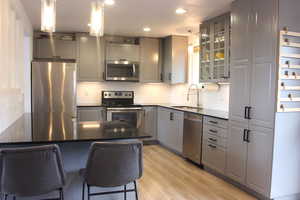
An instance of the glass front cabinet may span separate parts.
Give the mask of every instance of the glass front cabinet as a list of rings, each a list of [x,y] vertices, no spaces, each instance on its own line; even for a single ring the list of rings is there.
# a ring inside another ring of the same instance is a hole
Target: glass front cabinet
[[[230,63],[230,13],[229,13],[210,20],[206,21],[200,25],[200,82],[228,82],[230,73],[229,69]]]

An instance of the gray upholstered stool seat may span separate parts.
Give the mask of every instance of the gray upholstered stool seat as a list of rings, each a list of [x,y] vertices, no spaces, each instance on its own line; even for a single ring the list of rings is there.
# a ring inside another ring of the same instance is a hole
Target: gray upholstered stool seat
[[[16,197],[27,197],[36,196],[49,193],[55,191],[59,191],[59,198],[54,198],[57,199],[63,200],[63,186],[65,185],[66,179],[65,173],[63,167],[61,155],[59,147],[56,145],[44,145],[46,146],[41,146],[22,148],[9,148],[0,150],[0,176],[1,184],[0,188],[1,192],[5,197],[12,196],[16,199]]]
[[[135,192],[136,199],[138,199],[136,180],[142,176],[143,169],[142,154],[142,148],[143,146],[141,142],[137,140],[123,140],[125,141],[109,142],[99,142],[93,143],[90,149],[89,155],[86,167],[86,169],[80,171],[83,175],[84,179],[82,196],[83,200],[85,196],[85,185],[87,185],[88,190],[87,194],[89,200],[91,196],[111,194],[118,193],[124,193],[124,199],[126,199],[126,192]],[[90,192],[90,187],[116,187],[119,186],[124,186],[124,190],[114,191],[111,192],[93,193]],[[127,189],[126,185],[133,182],[134,184],[134,189]]]

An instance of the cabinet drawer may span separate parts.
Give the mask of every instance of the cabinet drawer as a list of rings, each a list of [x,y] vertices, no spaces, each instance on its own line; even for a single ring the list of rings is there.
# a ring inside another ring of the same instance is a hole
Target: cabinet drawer
[[[224,174],[225,172],[226,154],[225,149],[222,148],[216,145],[205,140],[203,142],[203,146],[202,161],[204,165],[219,172],[220,173]]]
[[[215,126],[222,128],[223,128],[227,129],[228,125],[228,121],[226,120],[219,119],[211,117],[209,117],[205,116],[204,119],[204,123]]]
[[[203,139],[215,145],[225,148],[227,147],[227,140],[226,138],[222,138],[215,135],[213,135],[207,132],[204,132],[203,137]]]
[[[203,127],[203,131],[208,133],[212,135],[218,136],[223,138],[227,138],[228,134],[228,130],[223,128],[221,128],[214,126],[206,124],[204,124]]]

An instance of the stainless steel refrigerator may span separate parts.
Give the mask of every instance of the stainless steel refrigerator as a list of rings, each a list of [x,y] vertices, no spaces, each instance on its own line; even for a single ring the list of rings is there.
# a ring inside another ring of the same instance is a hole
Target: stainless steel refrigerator
[[[76,126],[75,128],[76,116],[76,86],[77,82],[76,75],[76,63],[73,61],[61,61],[41,60],[32,61],[31,77],[32,81],[32,121],[33,137],[40,140],[73,139],[75,136]],[[43,134],[39,133],[43,132]]]

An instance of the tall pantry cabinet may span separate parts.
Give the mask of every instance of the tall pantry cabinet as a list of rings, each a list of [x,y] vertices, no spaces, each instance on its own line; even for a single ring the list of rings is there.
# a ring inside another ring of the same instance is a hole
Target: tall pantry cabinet
[[[232,3],[231,15],[231,76],[230,80],[231,86],[230,90],[229,129],[227,157],[226,171],[226,175],[263,196],[269,198],[279,199],[279,197],[286,197],[300,193],[300,188],[291,187],[291,183],[295,183],[300,177],[296,171],[300,171],[300,162],[295,155],[289,155],[288,159],[282,153],[284,148],[290,144],[299,149],[300,141],[292,143],[289,137],[295,137],[298,131],[298,138],[300,135],[299,126],[295,122],[289,125],[288,120],[297,118],[300,125],[300,115],[297,113],[276,113],[277,102],[278,44],[279,32],[282,27],[281,22],[286,22],[300,15],[296,8],[300,9],[300,3],[295,0],[237,0]],[[281,169],[286,161],[293,166],[287,166],[293,170],[287,171]],[[294,20],[294,23],[289,24],[289,29],[300,26],[300,22]],[[283,128],[284,124],[290,128]],[[283,133],[287,137],[282,137]]]

